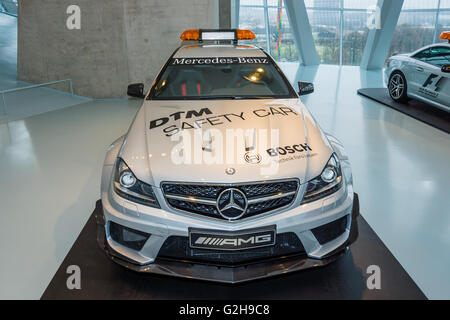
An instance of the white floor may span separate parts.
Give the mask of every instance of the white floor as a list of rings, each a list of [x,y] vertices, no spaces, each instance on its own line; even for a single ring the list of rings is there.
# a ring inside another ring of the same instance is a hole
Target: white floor
[[[321,66],[317,68],[298,68],[296,64],[283,64],[283,68],[291,81],[301,80],[314,82],[317,92],[303,99],[324,130],[338,137],[345,145],[353,164],[355,187],[360,196],[361,213],[407,271],[429,298],[450,299],[450,250],[450,171],[447,166],[450,155],[450,136],[425,124],[377,103],[356,95],[357,88],[383,85],[381,71],[365,72],[356,67]],[[108,144],[126,131],[139,105],[138,101],[91,101],[0,125],[0,298],[15,298],[36,299],[40,297],[90,215],[99,196],[100,172],[104,155]],[[11,81],[11,74],[2,72],[0,60],[0,83]],[[29,96],[15,103],[18,108],[33,101]],[[4,48],[0,45],[0,58]]]
[[[60,109],[89,101],[92,99],[76,96],[60,91],[55,90],[49,87],[35,88],[5,93],[4,96],[0,95],[0,124],[16,120],[23,119],[30,116]],[[0,13],[0,93],[6,90],[28,87],[33,84],[17,80],[17,18]],[[69,88],[69,82],[58,84],[59,88]],[[53,79],[53,81],[62,79]]]
[[[38,299],[43,292],[89,217],[99,196],[101,167],[107,146],[119,136],[125,133],[138,107],[136,102],[121,101],[113,102],[91,102],[0,125],[0,212],[0,299],[13,298]]]

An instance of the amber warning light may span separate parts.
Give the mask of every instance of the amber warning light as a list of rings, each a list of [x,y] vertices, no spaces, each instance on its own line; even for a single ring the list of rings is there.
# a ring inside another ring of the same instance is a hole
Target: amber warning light
[[[180,37],[181,40],[186,41],[209,41],[230,40],[234,41],[243,40],[252,40],[256,38],[255,34],[252,31],[243,29],[219,30],[195,29],[191,29],[184,31]]]
[[[442,32],[440,36],[440,39],[444,40],[448,40],[450,44],[450,31],[446,31],[448,32]]]

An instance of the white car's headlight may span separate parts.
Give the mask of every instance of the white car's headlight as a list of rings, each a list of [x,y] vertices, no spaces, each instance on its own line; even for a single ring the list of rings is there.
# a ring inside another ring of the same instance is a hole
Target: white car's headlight
[[[325,197],[334,193],[340,189],[343,183],[342,180],[342,174],[339,160],[335,153],[333,154],[319,177],[311,180],[307,183],[307,189],[304,197],[302,201],[302,204],[308,203]]]
[[[159,204],[156,198],[151,186],[137,179],[133,173],[130,169],[122,159],[118,158],[116,162],[114,176],[114,188],[115,192],[125,199],[145,205],[153,207],[160,208]]]

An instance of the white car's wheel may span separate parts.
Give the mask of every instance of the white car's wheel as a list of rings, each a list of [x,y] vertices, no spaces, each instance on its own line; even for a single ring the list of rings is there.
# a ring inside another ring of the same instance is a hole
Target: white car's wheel
[[[397,71],[395,71],[390,76],[388,88],[390,97],[395,101],[398,102],[406,102],[408,101],[407,92],[407,84],[405,76],[401,72]]]

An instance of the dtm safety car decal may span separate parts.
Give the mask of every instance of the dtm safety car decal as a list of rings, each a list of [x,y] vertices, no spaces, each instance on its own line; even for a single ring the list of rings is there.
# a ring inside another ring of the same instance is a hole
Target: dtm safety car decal
[[[168,64],[172,66],[185,65],[219,65],[240,64],[269,64],[270,62],[268,58],[258,57],[223,57],[205,58],[200,57],[196,58],[172,58]]]
[[[169,137],[183,130],[192,129],[199,129],[207,126],[211,127],[237,121],[244,121],[252,117],[263,118],[273,116],[299,116],[298,112],[291,107],[276,105],[259,108],[246,112],[219,114],[221,115],[214,115],[210,108],[203,108],[196,110],[180,111],[161,118],[151,120],[149,127],[150,130],[162,127],[162,130],[165,135]],[[168,124],[173,121],[176,121],[176,124]]]

